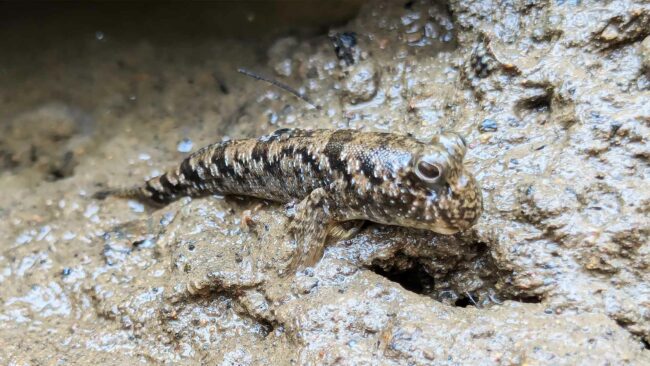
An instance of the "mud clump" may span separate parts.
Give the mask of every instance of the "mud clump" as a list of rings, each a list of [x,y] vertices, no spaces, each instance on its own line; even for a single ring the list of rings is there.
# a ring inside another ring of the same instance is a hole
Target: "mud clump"
[[[650,152],[649,6],[641,1],[614,1],[596,6],[579,2],[451,1],[368,2],[350,20],[315,32],[293,32],[262,42],[194,37],[133,40],[117,31],[103,30],[101,40],[93,32],[40,49],[38,59],[9,44],[7,60],[23,60],[0,67],[0,131],[0,344],[0,364],[54,363],[365,364],[650,364],[650,297],[649,278],[650,192],[647,187]],[[178,141],[190,141],[194,148],[225,139],[260,136],[281,127],[365,129],[410,134],[425,141],[444,129],[463,133],[468,145],[466,163],[483,187],[484,214],[473,229],[451,236],[368,223],[354,238],[330,245],[318,265],[291,276],[284,275],[295,248],[285,231],[291,208],[258,200],[219,196],[182,200],[158,209],[121,199],[92,200],[91,195],[100,188],[133,186],[179,162],[188,152]],[[274,75],[323,107],[316,109],[292,95],[236,73],[239,66]]]

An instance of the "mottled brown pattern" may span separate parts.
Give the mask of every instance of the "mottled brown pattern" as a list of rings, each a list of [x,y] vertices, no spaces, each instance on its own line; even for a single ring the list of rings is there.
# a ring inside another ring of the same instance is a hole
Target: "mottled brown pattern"
[[[474,178],[462,165],[466,149],[465,141],[456,133],[442,133],[426,144],[412,137],[384,133],[349,130],[313,130],[283,129],[257,139],[247,139],[213,144],[197,151],[184,160],[178,167],[150,180],[142,187],[127,190],[104,192],[97,195],[104,197],[112,194],[148,200],[163,205],[184,196],[199,196],[213,194],[250,196],[278,202],[302,201],[292,223],[298,241],[324,241],[327,232],[352,232],[331,226],[349,220],[368,220],[379,223],[431,230],[443,234],[452,234],[470,227],[476,222],[482,211],[481,193]],[[306,251],[313,251],[310,244],[303,243]],[[309,233],[299,227],[309,227]],[[318,223],[313,222],[315,217],[320,218]]]

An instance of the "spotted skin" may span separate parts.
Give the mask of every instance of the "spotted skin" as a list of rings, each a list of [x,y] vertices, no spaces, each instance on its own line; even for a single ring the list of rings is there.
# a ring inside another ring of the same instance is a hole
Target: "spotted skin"
[[[293,263],[297,266],[312,265],[320,258],[328,233],[337,239],[355,234],[359,225],[348,223],[352,220],[367,220],[383,224],[425,229],[448,235],[467,229],[476,222],[482,211],[481,192],[473,176],[462,165],[467,146],[461,136],[454,133],[442,133],[426,143],[408,136],[385,133],[350,130],[316,130],[282,129],[260,138],[228,141],[207,146],[190,155],[175,168],[133,189],[99,192],[95,197],[102,198],[111,195],[131,197],[163,205],[185,196],[201,196],[213,194],[247,196],[284,203],[297,201],[295,216],[289,225],[298,245],[298,253]]]

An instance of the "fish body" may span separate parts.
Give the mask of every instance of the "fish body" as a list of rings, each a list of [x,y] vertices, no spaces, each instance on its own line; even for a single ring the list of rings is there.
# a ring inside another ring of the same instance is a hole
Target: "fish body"
[[[367,220],[383,224],[425,229],[444,234],[453,234],[471,227],[482,213],[481,191],[474,177],[462,164],[467,147],[462,137],[454,133],[443,133],[426,142],[407,136],[389,133],[348,130],[318,130],[282,129],[256,139],[233,140],[209,145],[190,155],[174,168],[134,189],[101,192],[96,196],[104,197],[112,194],[131,197],[163,205],[185,196],[199,197],[212,194],[246,196],[279,202],[299,202],[292,226],[302,240],[323,241],[332,228],[346,222]]]

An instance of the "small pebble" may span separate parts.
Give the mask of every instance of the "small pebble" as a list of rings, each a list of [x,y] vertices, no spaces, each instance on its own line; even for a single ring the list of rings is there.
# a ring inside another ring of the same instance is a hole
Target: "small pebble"
[[[178,143],[177,147],[177,151],[185,153],[190,152],[193,146],[193,142],[189,139],[188,138],[184,138]]]
[[[20,245],[23,244],[29,243],[33,238],[29,233],[22,233],[15,239],[15,243]]]
[[[140,248],[150,248],[154,246],[154,241],[148,238],[147,239],[136,241],[132,243],[133,247]]]
[[[291,59],[287,58],[275,64],[274,70],[278,76],[288,77],[291,76],[293,71],[293,63]]]
[[[497,131],[497,124],[495,120],[491,119],[484,119],[481,123],[479,127],[479,131],[482,132],[493,132]]]
[[[407,42],[410,43],[416,43],[418,42],[423,38],[423,34],[420,32],[414,32],[416,33],[411,33],[406,35],[405,37]]]
[[[169,212],[164,214],[160,221],[160,223],[162,226],[166,226],[170,224],[173,219],[175,215],[173,213]]]
[[[144,206],[143,204],[136,201],[130,200],[129,199],[128,205],[132,210],[133,211],[137,213],[141,213],[144,212]]]
[[[355,49],[357,44],[356,33],[352,32],[344,32],[342,33],[332,32],[328,35],[334,47],[336,55],[339,60],[344,62],[348,66],[352,66],[355,62]]]
[[[267,114],[268,120],[269,123],[274,125],[275,124],[278,122],[278,116],[276,113],[272,112],[271,112]]]
[[[99,210],[99,206],[93,203],[92,203],[87,206],[85,211],[83,215],[85,216],[83,217],[89,218],[96,214]]]
[[[348,96],[353,104],[368,101],[376,95],[378,89],[377,72],[374,64],[369,62],[359,64],[349,70],[349,73],[343,84],[343,90]]]

